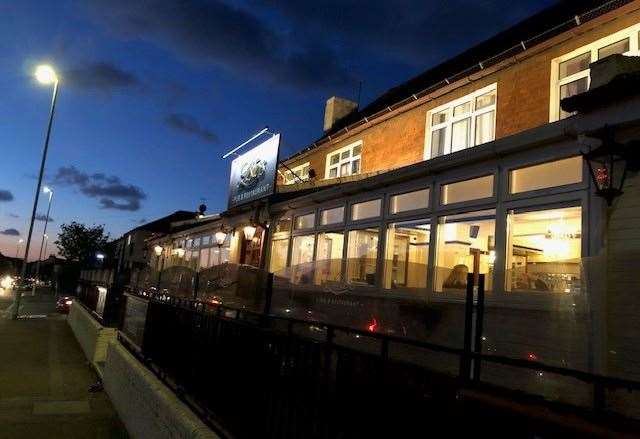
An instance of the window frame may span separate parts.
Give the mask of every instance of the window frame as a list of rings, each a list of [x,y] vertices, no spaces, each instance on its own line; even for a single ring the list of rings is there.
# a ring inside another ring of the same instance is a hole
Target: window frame
[[[346,146],[330,152],[325,156],[325,179],[329,179],[345,177],[360,174],[362,170],[362,150],[363,142],[361,139]],[[359,159],[359,167],[358,172],[354,174],[352,171],[352,162]],[[349,163],[349,173],[346,175],[341,175],[340,170],[343,165]],[[339,154],[339,159],[337,163],[332,165],[330,162],[330,157]],[[350,157],[345,159],[340,158],[345,151],[350,151]],[[353,155],[353,149],[359,146],[361,147],[359,155]],[[335,177],[330,177],[330,172],[333,168],[337,169]]]
[[[551,61],[550,86],[550,94],[549,123],[555,122],[571,116],[560,117],[561,113],[560,104],[560,88],[564,85],[586,77],[587,79],[587,89],[591,84],[590,71],[590,67],[584,70],[573,74],[561,79],[559,77],[559,68],[560,64],[588,52],[591,52],[591,63],[598,61],[598,50],[620,41],[629,38],[629,50],[623,54],[627,56],[640,54],[640,47],[639,43],[640,35],[640,24],[636,24],[582,46],[570,52],[555,58]]]
[[[470,118],[470,141],[468,146],[457,152],[477,146],[488,142],[478,144],[475,139],[476,133],[476,118],[492,111],[494,112],[493,125],[493,131],[494,135],[491,141],[495,140],[497,115],[497,103],[498,99],[497,86],[497,82],[494,83],[474,91],[462,97],[455,99],[428,111],[426,117],[425,142],[423,156],[424,160],[428,160],[447,155],[452,153],[451,148],[452,128],[454,123],[465,119]],[[432,155],[432,136],[433,132],[446,127],[445,140],[445,152],[440,155]],[[476,110],[476,98],[491,92],[495,92],[495,103],[478,110]],[[471,107],[470,111],[460,116],[453,116],[453,109],[458,106],[470,102]],[[445,122],[433,125],[433,115],[447,110],[448,117]]]
[[[301,180],[306,182],[309,178],[309,169],[311,169],[309,160],[308,161],[300,165],[294,167],[290,167],[290,170],[285,167],[283,173],[282,171],[283,183],[286,185],[290,185],[300,181]],[[303,171],[306,166],[307,170],[306,175],[301,175],[297,172]],[[295,178],[293,174],[297,174],[300,179]]]

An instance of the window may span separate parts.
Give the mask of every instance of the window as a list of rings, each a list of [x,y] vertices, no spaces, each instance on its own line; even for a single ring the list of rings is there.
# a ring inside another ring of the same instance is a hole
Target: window
[[[287,264],[287,256],[289,243],[289,239],[288,238],[284,239],[274,239],[272,242],[270,258],[270,267],[269,265],[270,272],[275,273],[276,275],[286,268]]]
[[[509,212],[507,220],[508,228],[507,236],[506,281],[506,290],[511,291],[544,292],[566,294],[579,292],[581,275],[580,265],[581,251],[581,232],[582,216],[580,207],[563,208],[519,213],[515,211]]]
[[[639,48],[638,39],[638,33],[640,29],[640,25],[636,25],[601,39],[552,61],[551,101],[550,116],[551,122],[573,115],[563,111],[560,107],[561,99],[587,91],[590,84],[590,73],[589,64],[614,54],[624,54],[628,55],[637,53]]]
[[[360,141],[328,154],[326,158],[326,167],[325,178],[334,178],[352,175],[359,174],[361,169],[361,160],[362,142]]]
[[[289,170],[285,168],[283,173],[284,183],[287,185],[301,182],[307,180],[309,177],[310,162],[307,162],[303,164],[295,167],[293,167]]]
[[[387,240],[386,244],[384,288],[389,289],[411,289],[422,290],[426,289],[430,238],[430,223],[428,219],[419,221],[396,223],[390,224],[387,230]]]
[[[315,213],[307,214],[295,217],[295,221],[294,228],[296,230],[313,228],[315,224]]]
[[[366,229],[349,231],[348,239],[347,258],[347,283],[365,285],[375,285],[376,281],[376,269],[378,245],[378,238],[379,232],[378,228],[368,228]]]
[[[353,205],[351,209],[351,220],[354,221],[370,218],[372,218],[380,216],[381,208],[381,199],[377,199],[373,200],[359,203]]]
[[[462,292],[466,290],[468,273],[473,273],[476,268],[479,274],[486,274],[485,281],[485,290],[490,291],[492,287],[492,279],[495,257],[495,210],[488,210],[457,215],[443,216],[438,219],[435,278],[434,291],[439,292]]]
[[[314,235],[306,235],[304,236],[297,236],[293,238],[292,245],[291,262],[292,282],[296,284],[311,284],[313,277],[313,269]]]
[[[285,216],[281,218],[276,222],[274,233],[277,233],[290,232],[292,223],[292,219],[291,216]]]
[[[344,206],[334,208],[322,210],[320,215],[320,225],[325,225],[342,223],[344,220]]]
[[[344,242],[344,233],[330,232],[318,234],[318,238],[316,260],[316,284],[321,285],[328,283],[341,281],[342,277],[343,248]]]
[[[214,247],[202,248],[200,252],[200,267],[210,267],[221,264],[230,262],[231,233],[226,236],[225,240],[221,246],[217,246],[217,243]],[[202,260],[206,257],[206,262]]]
[[[515,194],[535,190],[566,185],[578,183],[582,182],[583,178],[582,174],[583,164],[583,160],[581,156],[569,158],[513,170],[509,174],[509,190],[511,194]]]
[[[425,153],[425,160],[458,151],[495,140],[495,121],[497,92],[496,83],[428,112],[428,126]]]
[[[206,235],[201,238],[201,246],[209,246],[212,244],[212,240],[210,235]]]
[[[397,195],[391,197],[390,213],[393,214],[415,210],[428,208],[429,202],[429,188]]]
[[[493,191],[494,179],[493,175],[492,175],[471,179],[444,185],[441,188],[441,204],[444,205],[478,199],[488,198],[493,196]]]

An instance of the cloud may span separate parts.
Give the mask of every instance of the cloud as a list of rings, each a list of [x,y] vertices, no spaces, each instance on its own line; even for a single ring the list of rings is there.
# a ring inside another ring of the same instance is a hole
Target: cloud
[[[88,8],[90,15],[120,37],[130,40],[143,40],[161,47],[194,64],[215,65],[257,81],[267,81],[287,86],[302,88],[311,86],[322,87],[355,82],[352,76],[337,59],[337,54],[328,46],[310,42],[306,33],[297,34],[296,38],[280,33],[280,26],[274,26],[245,9],[241,9],[221,0],[158,0],[151,2],[144,0],[90,0],[82,3]]]
[[[136,211],[140,209],[142,200],[146,199],[146,194],[142,189],[135,185],[123,183],[118,176],[110,176],[103,173],[88,174],[79,170],[74,166],[68,166],[59,168],[53,180],[56,185],[61,186],[74,186],[78,188],[80,192],[88,197],[98,199],[100,206],[104,209],[110,209],[128,211]]]
[[[149,221],[145,218],[143,218],[138,220],[133,220],[133,222],[137,223],[135,224],[139,224],[141,225],[146,223]]]
[[[19,215],[14,213],[7,213],[7,216],[11,218],[19,218]]]
[[[194,117],[187,114],[171,113],[166,116],[164,120],[165,125],[176,131],[195,136],[207,142],[211,142],[212,143],[217,141],[217,135],[208,129],[202,127]]]
[[[7,229],[0,231],[1,236],[2,235],[11,236],[20,236],[20,232],[16,229],[12,228],[7,228]]]
[[[63,74],[65,85],[86,90],[95,90],[108,93],[118,90],[129,88],[141,87],[141,82],[135,75],[120,68],[113,63],[105,62],[91,62],[66,70]]]
[[[0,190],[0,202],[7,202],[15,200],[13,195],[10,191],[6,190]]]
[[[47,220],[46,218],[46,214],[41,213],[37,213],[34,220],[39,221],[43,222]],[[48,222],[51,223],[55,222],[55,220],[51,217],[49,217]]]

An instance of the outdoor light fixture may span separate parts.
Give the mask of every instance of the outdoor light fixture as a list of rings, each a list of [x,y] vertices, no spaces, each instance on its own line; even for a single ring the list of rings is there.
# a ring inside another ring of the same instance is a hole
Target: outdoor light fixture
[[[163,247],[159,245],[155,245],[157,246],[154,246],[154,251],[156,255],[156,256],[160,257],[163,251]]]
[[[184,257],[185,253],[185,249],[181,248],[178,248],[174,250],[174,253],[180,258]]]
[[[96,256],[97,259],[101,261],[105,259],[105,255],[102,253],[97,253]]]
[[[43,193],[47,193],[48,194],[53,192],[52,189],[47,186],[44,186],[43,189]]]
[[[623,187],[628,170],[637,170],[638,165],[638,161],[629,155],[638,147],[637,141],[632,141],[625,145],[618,143],[614,140],[610,128],[606,127],[597,133],[590,136],[601,140],[601,145],[592,150],[587,153],[582,153],[583,157],[588,163],[592,180],[596,187],[596,195],[602,197],[607,201],[607,205],[610,207],[614,199],[623,193]]]
[[[221,247],[224,243],[227,237],[227,233],[222,229],[222,225],[221,228],[218,232],[215,233],[215,239],[218,246]]]
[[[250,241],[254,238],[256,230],[256,227],[252,226],[253,225],[249,225],[244,227],[243,231],[246,239]]]
[[[49,65],[38,65],[35,71],[35,76],[38,81],[42,84],[47,85],[57,82],[58,80],[55,70]]]

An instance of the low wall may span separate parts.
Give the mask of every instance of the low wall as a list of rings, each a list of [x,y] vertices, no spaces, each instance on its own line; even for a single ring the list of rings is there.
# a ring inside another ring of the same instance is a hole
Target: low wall
[[[91,316],[90,312],[76,301],[74,301],[71,306],[67,321],[87,358],[94,366],[101,376],[103,365],[106,359],[107,349],[109,342],[116,339],[117,331],[115,328],[108,328],[104,327]]]
[[[132,438],[204,438],[214,439],[220,437],[212,431],[151,372],[116,340],[109,343],[107,357],[104,369],[103,384],[120,417]]]

